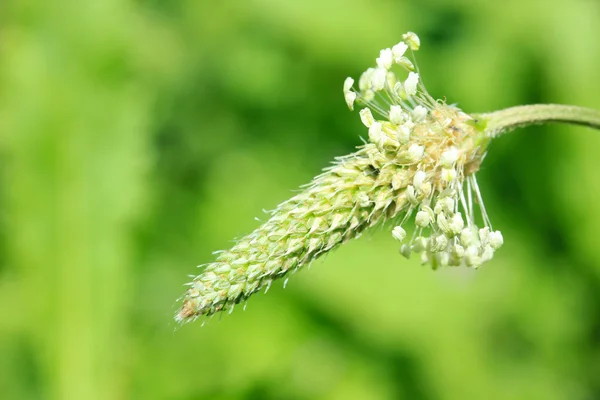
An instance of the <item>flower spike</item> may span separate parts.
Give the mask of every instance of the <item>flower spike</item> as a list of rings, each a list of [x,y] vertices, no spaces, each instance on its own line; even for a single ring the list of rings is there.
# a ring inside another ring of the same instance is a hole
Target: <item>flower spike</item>
[[[414,65],[405,55],[409,49],[413,52],[420,48],[420,40],[416,34],[409,32],[403,36],[403,41],[381,51],[373,67],[368,69],[361,75],[356,89],[354,78],[347,78],[343,85],[344,98],[351,111],[356,103],[362,107],[359,116],[368,133],[369,142],[359,147],[355,153],[340,158],[299,193],[272,211],[269,220],[248,235],[242,238],[230,249],[222,252],[195,277],[183,299],[183,304],[176,316],[176,320],[182,322],[230,309],[260,290],[269,288],[274,280],[288,276],[346,241],[357,238],[367,229],[387,220],[398,221],[390,234],[401,243],[400,252],[407,258],[413,253],[419,254],[421,262],[435,268],[450,266],[480,267],[504,243],[501,233],[492,229],[475,176],[485,154],[488,142],[473,122],[473,118],[455,107],[433,99],[428,93]],[[415,232],[410,237],[402,226],[414,215]],[[476,203],[482,217],[476,218]],[[483,223],[481,229],[476,219]]]

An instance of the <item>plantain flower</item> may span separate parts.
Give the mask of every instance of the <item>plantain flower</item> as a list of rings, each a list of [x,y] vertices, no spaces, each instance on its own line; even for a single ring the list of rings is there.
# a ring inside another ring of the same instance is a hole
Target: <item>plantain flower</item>
[[[260,290],[267,290],[275,279],[285,278],[348,240],[357,238],[367,229],[388,220],[397,221],[390,235],[400,242],[400,253],[406,257],[418,253],[422,263],[432,267],[463,266],[477,268],[490,259],[503,242],[501,233],[492,229],[475,176],[485,155],[489,138],[482,135],[471,117],[457,108],[435,100],[429,95],[413,62],[405,54],[420,49],[420,40],[416,34],[408,32],[400,43],[381,51],[375,66],[366,70],[358,80],[358,88],[354,87],[355,80],[347,77],[343,86],[344,99],[351,110],[358,104],[362,107],[358,113],[370,140],[351,154],[337,159],[298,194],[276,208],[264,224],[240,240],[230,249],[219,253],[189,285],[176,319],[181,322],[232,308]],[[403,226],[414,216],[414,228],[410,237]]]

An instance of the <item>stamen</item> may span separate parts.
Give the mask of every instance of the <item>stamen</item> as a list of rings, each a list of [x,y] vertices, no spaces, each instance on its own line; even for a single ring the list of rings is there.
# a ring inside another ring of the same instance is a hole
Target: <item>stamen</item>
[[[475,175],[471,175],[470,177],[473,183],[477,200],[481,210],[482,216],[484,220],[486,226],[492,229],[492,225],[491,222],[488,217],[479,188],[477,182]]]

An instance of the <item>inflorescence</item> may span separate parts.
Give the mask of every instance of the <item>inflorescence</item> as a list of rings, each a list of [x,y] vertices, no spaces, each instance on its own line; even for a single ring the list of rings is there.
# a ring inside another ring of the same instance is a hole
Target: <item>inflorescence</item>
[[[349,108],[360,105],[360,119],[368,129],[368,141],[352,154],[337,158],[335,163],[318,176],[298,194],[271,211],[269,220],[247,236],[241,238],[231,249],[219,252],[215,261],[206,265],[202,273],[194,278],[183,299],[183,304],[176,317],[176,321],[186,321],[230,309],[264,287],[267,291],[274,280],[288,276],[346,241],[359,237],[364,230],[385,221],[397,221],[391,235],[401,242],[400,251],[407,258],[413,253],[420,254],[421,262],[434,268],[450,266],[478,267],[490,259],[503,242],[501,233],[492,229],[475,176],[484,157],[489,140],[478,128],[472,117],[455,107],[433,99],[422,84],[415,61],[405,55],[419,49],[420,41],[416,34],[408,32],[399,44],[381,51],[375,67],[367,69],[361,76],[356,89],[352,78],[347,78],[343,86],[344,98]],[[415,228],[409,240],[403,225],[414,216]],[[407,76],[404,80],[397,78],[401,73]],[[479,229],[477,219],[483,224]]]

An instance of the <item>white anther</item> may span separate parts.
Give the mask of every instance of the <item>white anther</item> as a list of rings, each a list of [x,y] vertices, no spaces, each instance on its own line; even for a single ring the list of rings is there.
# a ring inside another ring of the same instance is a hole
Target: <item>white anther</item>
[[[436,255],[436,259],[438,263],[438,265],[442,267],[446,267],[448,266],[450,257],[448,253],[446,252],[442,252],[437,254]]]
[[[371,202],[368,195],[366,193],[362,193],[362,192],[358,194],[357,198],[357,202],[359,206],[364,208],[365,207],[369,206]]]
[[[490,245],[486,245],[488,246],[485,246],[481,255],[481,259],[482,263],[491,260],[493,257],[494,251]]]
[[[408,259],[409,258],[411,253],[411,249],[409,245],[405,244],[402,244],[400,248],[400,252],[404,257]]]
[[[425,211],[421,210],[416,215],[415,220],[415,224],[420,227],[425,227],[429,225],[431,221],[431,218],[429,213]]]
[[[450,213],[453,212],[455,203],[453,198],[449,197],[444,197],[440,199],[439,199],[436,204],[434,208],[435,215],[436,214],[438,214],[442,212],[446,213]]]
[[[409,58],[405,57],[401,57],[400,59],[396,61],[397,64],[401,66],[410,71],[412,71],[415,69],[413,64]]]
[[[465,250],[464,247],[459,244],[455,244],[452,248],[452,255],[458,259],[462,259],[463,258],[465,254]]]
[[[471,228],[465,228],[461,231],[460,236],[460,241],[463,246],[467,247],[471,245],[473,241],[473,232]]]
[[[389,122],[382,123],[382,134],[378,143],[379,148],[385,148],[387,149],[392,147],[397,148],[399,144],[394,131],[390,131]]]
[[[352,91],[349,91],[344,94],[344,96],[345,100],[349,109],[352,110],[354,109],[354,103],[356,99],[357,95],[356,93]]]
[[[443,233],[451,233],[451,229],[450,228],[449,223],[446,217],[443,213],[439,213],[441,214],[438,214],[436,222],[438,226]]]
[[[441,234],[432,239],[429,243],[430,245],[430,251],[433,252],[439,252],[444,250],[448,245],[448,238],[443,234]]]
[[[432,186],[431,182],[427,182],[429,181],[425,182],[424,182],[420,190],[424,196],[424,197],[428,197],[431,194],[432,190]]]
[[[390,122],[394,124],[399,125],[403,124],[406,120],[407,115],[405,114],[400,106],[396,105],[392,105],[390,108],[389,117]]]
[[[471,246],[467,248],[465,256],[465,261],[468,266],[476,268],[480,266],[482,262],[478,249],[476,246]]]
[[[347,77],[344,82],[343,89],[344,93],[349,92],[351,89],[354,83],[354,79],[350,77]]]
[[[398,81],[396,76],[393,72],[389,71],[388,71],[386,75],[386,83],[388,88],[394,88],[396,83]]]
[[[493,250],[497,249],[502,246],[503,242],[503,237],[500,231],[493,231],[489,233],[488,238],[489,244]]]
[[[401,172],[394,174],[391,181],[392,187],[395,190],[397,190],[404,186],[405,186],[405,176],[406,175]]]
[[[464,222],[462,218],[461,212],[457,212],[459,213],[454,214],[449,223],[449,227],[452,233],[456,235],[460,233],[464,227]]]
[[[343,88],[344,96],[346,102],[350,110],[353,110],[354,103],[356,99],[357,95],[355,92],[351,91],[351,89],[354,83],[354,79],[350,77],[348,77],[344,82]]]
[[[479,229],[479,239],[482,246],[488,243],[489,235],[490,232],[489,227],[486,226],[486,227]]]
[[[383,68],[387,70],[392,66],[393,61],[393,57],[392,50],[388,48],[380,51],[380,55],[376,60],[378,67]]]
[[[423,121],[426,117],[428,112],[426,108],[420,105],[418,105],[413,109],[412,114],[413,120],[418,123],[419,122]]]
[[[410,203],[413,204],[417,204],[418,202],[416,195],[414,186],[410,185],[408,185],[406,189],[406,196]]]
[[[405,124],[399,126],[396,130],[396,137],[400,143],[405,143],[410,139],[411,129],[410,127]]]
[[[396,63],[400,63],[405,53],[408,48],[407,44],[403,42],[399,42],[399,43],[392,47],[392,53],[394,60]]]
[[[407,153],[407,157],[410,161],[414,162],[419,161],[423,158],[424,152],[424,146],[419,145],[415,143],[414,143],[409,146]]]
[[[443,152],[440,158],[440,164],[445,168],[451,168],[458,159],[459,155],[458,153],[458,149],[455,147],[450,147],[450,148]]]
[[[403,40],[408,44],[411,49],[411,50],[415,51],[419,49],[420,45],[420,40],[418,36],[413,32],[407,32],[407,33],[403,35]]]
[[[405,239],[406,235],[406,231],[400,226],[396,226],[393,230],[392,232],[392,236],[397,240],[399,241],[403,241]]]
[[[404,88],[401,82],[396,82],[396,83],[393,88],[393,93],[401,99],[406,99],[406,93]]]
[[[412,251],[416,253],[419,253],[427,248],[428,244],[428,239],[425,238],[421,236],[420,236],[416,238],[415,239],[411,246]]]
[[[378,144],[380,141],[383,133],[382,132],[382,126],[380,122],[374,121],[369,128],[369,140],[373,143]]]
[[[372,90],[377,91],[383,90],[386,84],[387,70],[383,68],[376,68],[373,73],[371,77],[371,86]]]
[[[362,73],[360,78],[359,79],[359,88],[361,92],[363,92],[371,88],[371,78],[375,70],[374,68],[369,68],[364,72]]]
[[[423,171],[417,171],[414,176],[413,179],[413,184],[416,190],[421,190],[421,189],[426,178],[426,173]]]
[[[374,90],[368,89],[362,93],[362,97],[361,100],[366,103],[367,103],[373,100],[375,96]]]
[[[400,138],[404,139],[403,142],[410,140],[410,136],[415,125],[412,121],[408,120],[402,124],[398,129],[398,134],[396,135]]]
[[[421,210],[427,212],[429,216],[431,221],[433,222],[435,219],[435,215],[433,211],[430,207],[426,205],[422,205]]]
[[[416,94],[419,77],[418,73],[410,72],[409,73],[408,77],[404,83],[404,89],[407,95],[409,96],[413,96]]]
[[[457,171],[453,168],[442,168],[441,175],[442,180],[449,183],[454,181],[457,177]]]
[[[374,118],[369,108],[363,108],[363,109],[359,111],[359,116],[360,114],[361,121],[367,128],[371,127],[374,121]]]

